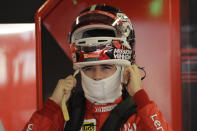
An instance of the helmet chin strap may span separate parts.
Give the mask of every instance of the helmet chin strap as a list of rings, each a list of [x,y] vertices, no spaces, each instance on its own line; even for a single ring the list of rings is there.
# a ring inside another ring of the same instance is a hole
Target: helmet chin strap
[[[142,67],[137,65],[138,69],[142,70],[144,74],[143,78],[142,76],[141,79],[142,80],[144,80],[146,76],[146,72],[144,68],[146,67]]]

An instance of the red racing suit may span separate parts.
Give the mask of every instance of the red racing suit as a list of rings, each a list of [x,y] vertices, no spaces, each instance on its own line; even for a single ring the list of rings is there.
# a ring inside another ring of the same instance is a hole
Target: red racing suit
[[[172,131],[168,124],[163,118],[162,114],[161,113],[157,108],[156,104],[150,100],[148,96],[144,90],[143,89],[139,91],[133,97],[138,107],[137,108],[137,113],[136,113],[129,117],[129,119],[123,125],[121,128],[121,131]],[[31,131],[29,130],[38,131],[63,131],[64,129],[64,124],[66,123],[64,120],[62,111],[59,105],[58,105],[54,102],[52,100],[48,99],[45,103],[42,109],[35,112],[23,130],[24,131]],[[86,103],[85,116],[83,124],[81,128],[81,131],[99,131],[103,124],[106,120],[110,114],[111,110],[122,100],[122,97],[121,97],[113,103],[104,105],[95,105],[88,101]],[[90,127],[91,124],[97,126],[94,126]]]

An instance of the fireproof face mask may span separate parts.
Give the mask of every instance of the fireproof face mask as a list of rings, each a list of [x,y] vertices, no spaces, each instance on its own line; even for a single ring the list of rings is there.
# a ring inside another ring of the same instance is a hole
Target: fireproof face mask
[[[110,76],[104,79],[100,80],[94,80],[90,78],[82,71],[81,70],[82,83],[82,87],[84,91],[86,99],[87,99],[93,103],[97,103],[101,104],[112,103],[122,95],[121,78],[121,68],[120,66],[116,66],[116,72]]]

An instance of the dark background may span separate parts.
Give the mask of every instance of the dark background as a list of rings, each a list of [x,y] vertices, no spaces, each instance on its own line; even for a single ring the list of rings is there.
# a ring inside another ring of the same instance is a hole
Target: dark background
[[[182,58],[182,77],[185,76],[190,76],[190,78],[188,79],[182,78],[182,101],[183,131],[196,131],[197,129],[197,101],[197,58],[197,12],[197,1],[195,0],[181,0],[181,28],[181,49],[184,50],[196,50],[195,52],[181,52],[182,57],[187,56],[188,56],[187,62],[184,62]],[[187,82],[183,80],[190,80],[190,82]],[[183,74],[187,72],[187,75]]]
[[[51,93],[55,87],[56,83],[57,83],[58,79],[66,77],[69,74],[73,72],[71,62],[61,49],[56,42],[50,35],[48,31],[43,26],[42,28],[43,32],[42,33],[43,39],[42,37],[43,42],[42,49],[43,55],[42,53],[43,65],[43,91],[44,93],[43,98],[44,102]],[[18,1],[10,0],[5,0],[0,2],[0,24],[9,23],[34,23],[34,15],[36,11],[46,0],[16,0]],[[196,49],[197,47],[197,0],[181,0],[181,21],[181,49]],[[193,82],[189,83],[182,82],[182,94],[183,116],[183,131],[197,131],[197,123],[196,125],[197,119],[197,94],[196,96],[197,88],[197,82]],[[197,59],[191,60],[192,62],[186,63],[182,62],[182,72],[186,72],[195,73],[197,72]],[[197,52],[195,53],[181,53],[182,56],[197,56]],[[68,68],[70,69],[68,73]]]
[[[34,21],[34,15],[36,11],[45,1],[46,0],[15,0],[1,0],[0,5],[0,23],[33,23]]]

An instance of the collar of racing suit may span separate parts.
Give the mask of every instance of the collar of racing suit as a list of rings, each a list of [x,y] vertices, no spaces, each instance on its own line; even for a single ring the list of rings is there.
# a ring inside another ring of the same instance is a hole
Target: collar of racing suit
[[[86,111],[94,113],[109,112],[113,110],[118,104],[119,103],[122,101],[122,96],[120,96],[114,103],[102,104],[93,103],[88,100],[86,100]]]

